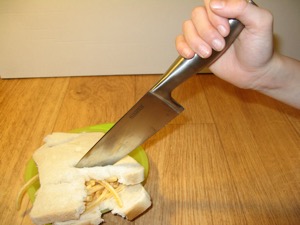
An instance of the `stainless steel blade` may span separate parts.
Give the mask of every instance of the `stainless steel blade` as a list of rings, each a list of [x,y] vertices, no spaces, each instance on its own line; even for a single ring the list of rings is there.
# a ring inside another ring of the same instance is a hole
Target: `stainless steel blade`
[[[169,69],[155,85],[136,104],[120,119],[78,163],[76,167],[89,167],[98,165],[102,166],[112,164],[128,154],[129,153],[158,131],[181,112],[183,111],[183,107],[174,101],[171,96],[171,92],[180,84],[205,67],[210,65],[222,55],[229,47],[240,33],[244,27],[238,20],[230,19],[229,22],[231,30],[229,35],[225,39],[226,43],[226,47],[220,52],[213,51],[211,57],[204,59],[196,55],[191,59],[186,59],[182,57],[178,57]]]
[[[174,102],[169,102],[161,98],[150,92],[148,92],[145,96],[138,101],[105,135],[84,157],[77,165],[77,167],[104,165],[112,164],[126,155],[141,144],[147,139],[159,130],[180,113],[183,109],[181,106]]]

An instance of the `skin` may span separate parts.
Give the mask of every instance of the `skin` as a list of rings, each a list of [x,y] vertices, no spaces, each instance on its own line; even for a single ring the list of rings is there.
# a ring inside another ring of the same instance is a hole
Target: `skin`
[[[271,13],[264,9],[253,5],[244,0],[205,0],[205,5],[194,9],[191,14],[191,19],[183,22],[183,33],[176,38],[176,48],[179,54],[186,58],[192,58],[195,53],[204,58],[210,57],[212,50],[221,51],[225,45],[224,37],[228,35],[230,31],[228,22],[228,18],[236,18],[245,25],[244,29],[230,48],[215,63],[210,66],[210,70],[217,76],[241,88],[249,89],[253,89],[299,109],[300,109],[300,61],[288,57],[274,51],[273,46],[273,17]]]

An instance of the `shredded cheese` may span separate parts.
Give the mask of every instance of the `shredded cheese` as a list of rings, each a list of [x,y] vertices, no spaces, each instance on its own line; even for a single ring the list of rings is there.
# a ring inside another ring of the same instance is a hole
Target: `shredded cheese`
[[[90,180],[85,183],[88,195],[85,201],[86,203],[86,211],[88,211],[93,208],[101,202],[109,198],[114,197],[119,207],[123,207],[123,203],[118,193],[119,192],[124,189],[124,185],[121,185],[116,177],[112,177],[105,180],[93,180],[95,179]]]
[[[106,195],[107,197],[108,192],[109,191],[105,189],[102,193],[95,201],[91,202],[91,204],[87,204],[86,210],[84,211],[88,211],[90,210],[100,203],[101,201],[105,200]]]
[[[36,175],[27,181],[22,187],[18,194],[17,199],[17,209],[18,211],[21,207],[21,205],[24,195],[30,186],[34,184],[39,179],[39,175],[38,174]]]
[[[119,207],[123,207],[123,203],[121,199],[120,198],[120,197],[113,187],[107,182],[103,180],[104,181],[100,181],[101,184],[112,194],[116,201]]]

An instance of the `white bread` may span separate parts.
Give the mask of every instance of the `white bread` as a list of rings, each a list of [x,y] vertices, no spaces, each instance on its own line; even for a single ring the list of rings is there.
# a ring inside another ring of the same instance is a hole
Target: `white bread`
[[[53,223],[58,225],[73,224],[98,224],[102,222],[101,215],[102,210],[107,209],[131,220],[147,209],[151,204],[149,195],[140,183],[144,180],[144,168],[133,159],[128,156],[113,165],[103,167],[83,168],[78,169],[74,167],[81,158],[101,137],[103,133],[85,133],[79,134],[59,133],[55,133],[45,138],[45,144],[34,153],[33,157],[38,167],[41,186],[37,193],[36,199],[30,214],[33,222],[38,225],[49,223]],[[119,194],[121,199],[125,203],[123,207],[119,209],[113,198],[106,200],[92,210],[84,213],[85,207],[84,201],[87,195],[85,187],[85,181],[92,179],[103,180],[116,175],[118,182],[127,185]]]
[[[119,193],[120,197],[124,203],[126,203],[123,207],[119,207],[116,203],[112,198],[107,200],[107,201],[102,202],[99,207],[101,211],[101,209],[111,209],[113,214],[117,214],[123,217],[125,217],[129,220],[133,220],[137,215],[139,215],[151,206],[150,196],[141,184],[139,184],[135,185],[127,186],[124,190]]]
[[[59,221],[63,221],[73,219],[78,219],[85,209],[85,205],[83,204],[86,194],[86,192],[79,183],[73,185],[70,183],[42,185],[38,191],[34,204],[30,214],[32,221],[36,224],[45,224],[53,222],[54,220]]]
[[[87,212],[88,213],[83,213],[78,220],[71,220],[63,222],[54,222],[53,225],[97,225],[105,221],[101,218],[102,214],[100,210],[97,207],[91,211]]]
[[[89,211],[82,214],[78,220],[72,220],[64,222],[56,222],[52,225],[91,225],[89,224],[95,225],[99,224],[104,221],[101,218],[101,211],[110,211],[114,214],[117,214],[125,218],[125,216],[128,220],[132,220],[142,213],[151,206],[151,202],[150,197],[144,188],[140,183],[136,185],[126,186],[125,189],[118,193],[123,202],[126,203],[122,208],[118,206],[113,198],[108,199],[100,203],[98,207],[96,207],[93,211]]]

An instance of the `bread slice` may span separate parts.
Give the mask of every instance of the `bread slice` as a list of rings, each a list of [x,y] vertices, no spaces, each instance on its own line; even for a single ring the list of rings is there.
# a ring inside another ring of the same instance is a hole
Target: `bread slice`
[[[36,224],[44,224],[51,223],[54,221],[64,221],[74,219],[78,219],[85,209],[84,200],[87,194],[79,181],[73,183],[50,184],[46,185],[42,185],[38,191],[33,207],[30,214],[32,221]]]
[[[102,202],[95,208],[91,211],[85,212],[81,215],[79,219],[75,220],[71,220],[63,222],[54,222],[53,225],[88,225],[92,224],[95,225],[99,224],[104,221],[101,218],[101,211],[110,211],[114,214],[117,214],[129,220],[132,220],[145,211],[151,206],[150,196],[149,195],[141,184],[126,186],[125,189],[118,193],[123,202],[126,203],[123,207],[119,207],[116,203],[113,198],[108,199]]]
[[[131,220],[147,209],[151,204],[150,197],[144,188],[140,183],[144,180],[144,168],[132,158],[128,156],[124,158],[115,164],[103,167],[81,168],[75,168],[76,164],[87,151],[102,137],[103,133],[85,133],[79,134],[59,133],[55,133],[45,138],[45,144],[34,153],[33,157],[38,167],[41,186],[37,193],[36,199],[30,214],[33,222],[38,225],[50,223],[59,225],[70,224],[98,224],[102,222],[101,215],[101,211],[106,210],[112,210],[112,213],[118,214]],[[103,201],[91,210],[85,212],[85,201],[87,197],[87,190],[84,182],[92,179],[97,180],[105,180],[111,177],[116,177],[118,182],[125,185],[124,189],[119,192],[119,197],[125,204],[120,208],[114,198],[110,198]]]
[[[132,220],[142,213],[148,208],[151,206],[150,196],[141,184],[136,184],[138,185],[127,186],[124,190],[119,193],[120,197],[124,203],[126,203],[123,207],[119,207],[112,198],[105,201],[100,204],[99,207],[100,210],[105,209],[111,209],[113,214],[117,214],[123,217],[125,217],[129,220]]]
[[[97,225],[105,221],[101,218],[102,212],[97,208],[92,211],[90,211],[87,213],[83,213],[80,217],[80,219],[76,220],[71,220],[63,222],[54,222],[53,225]]]

